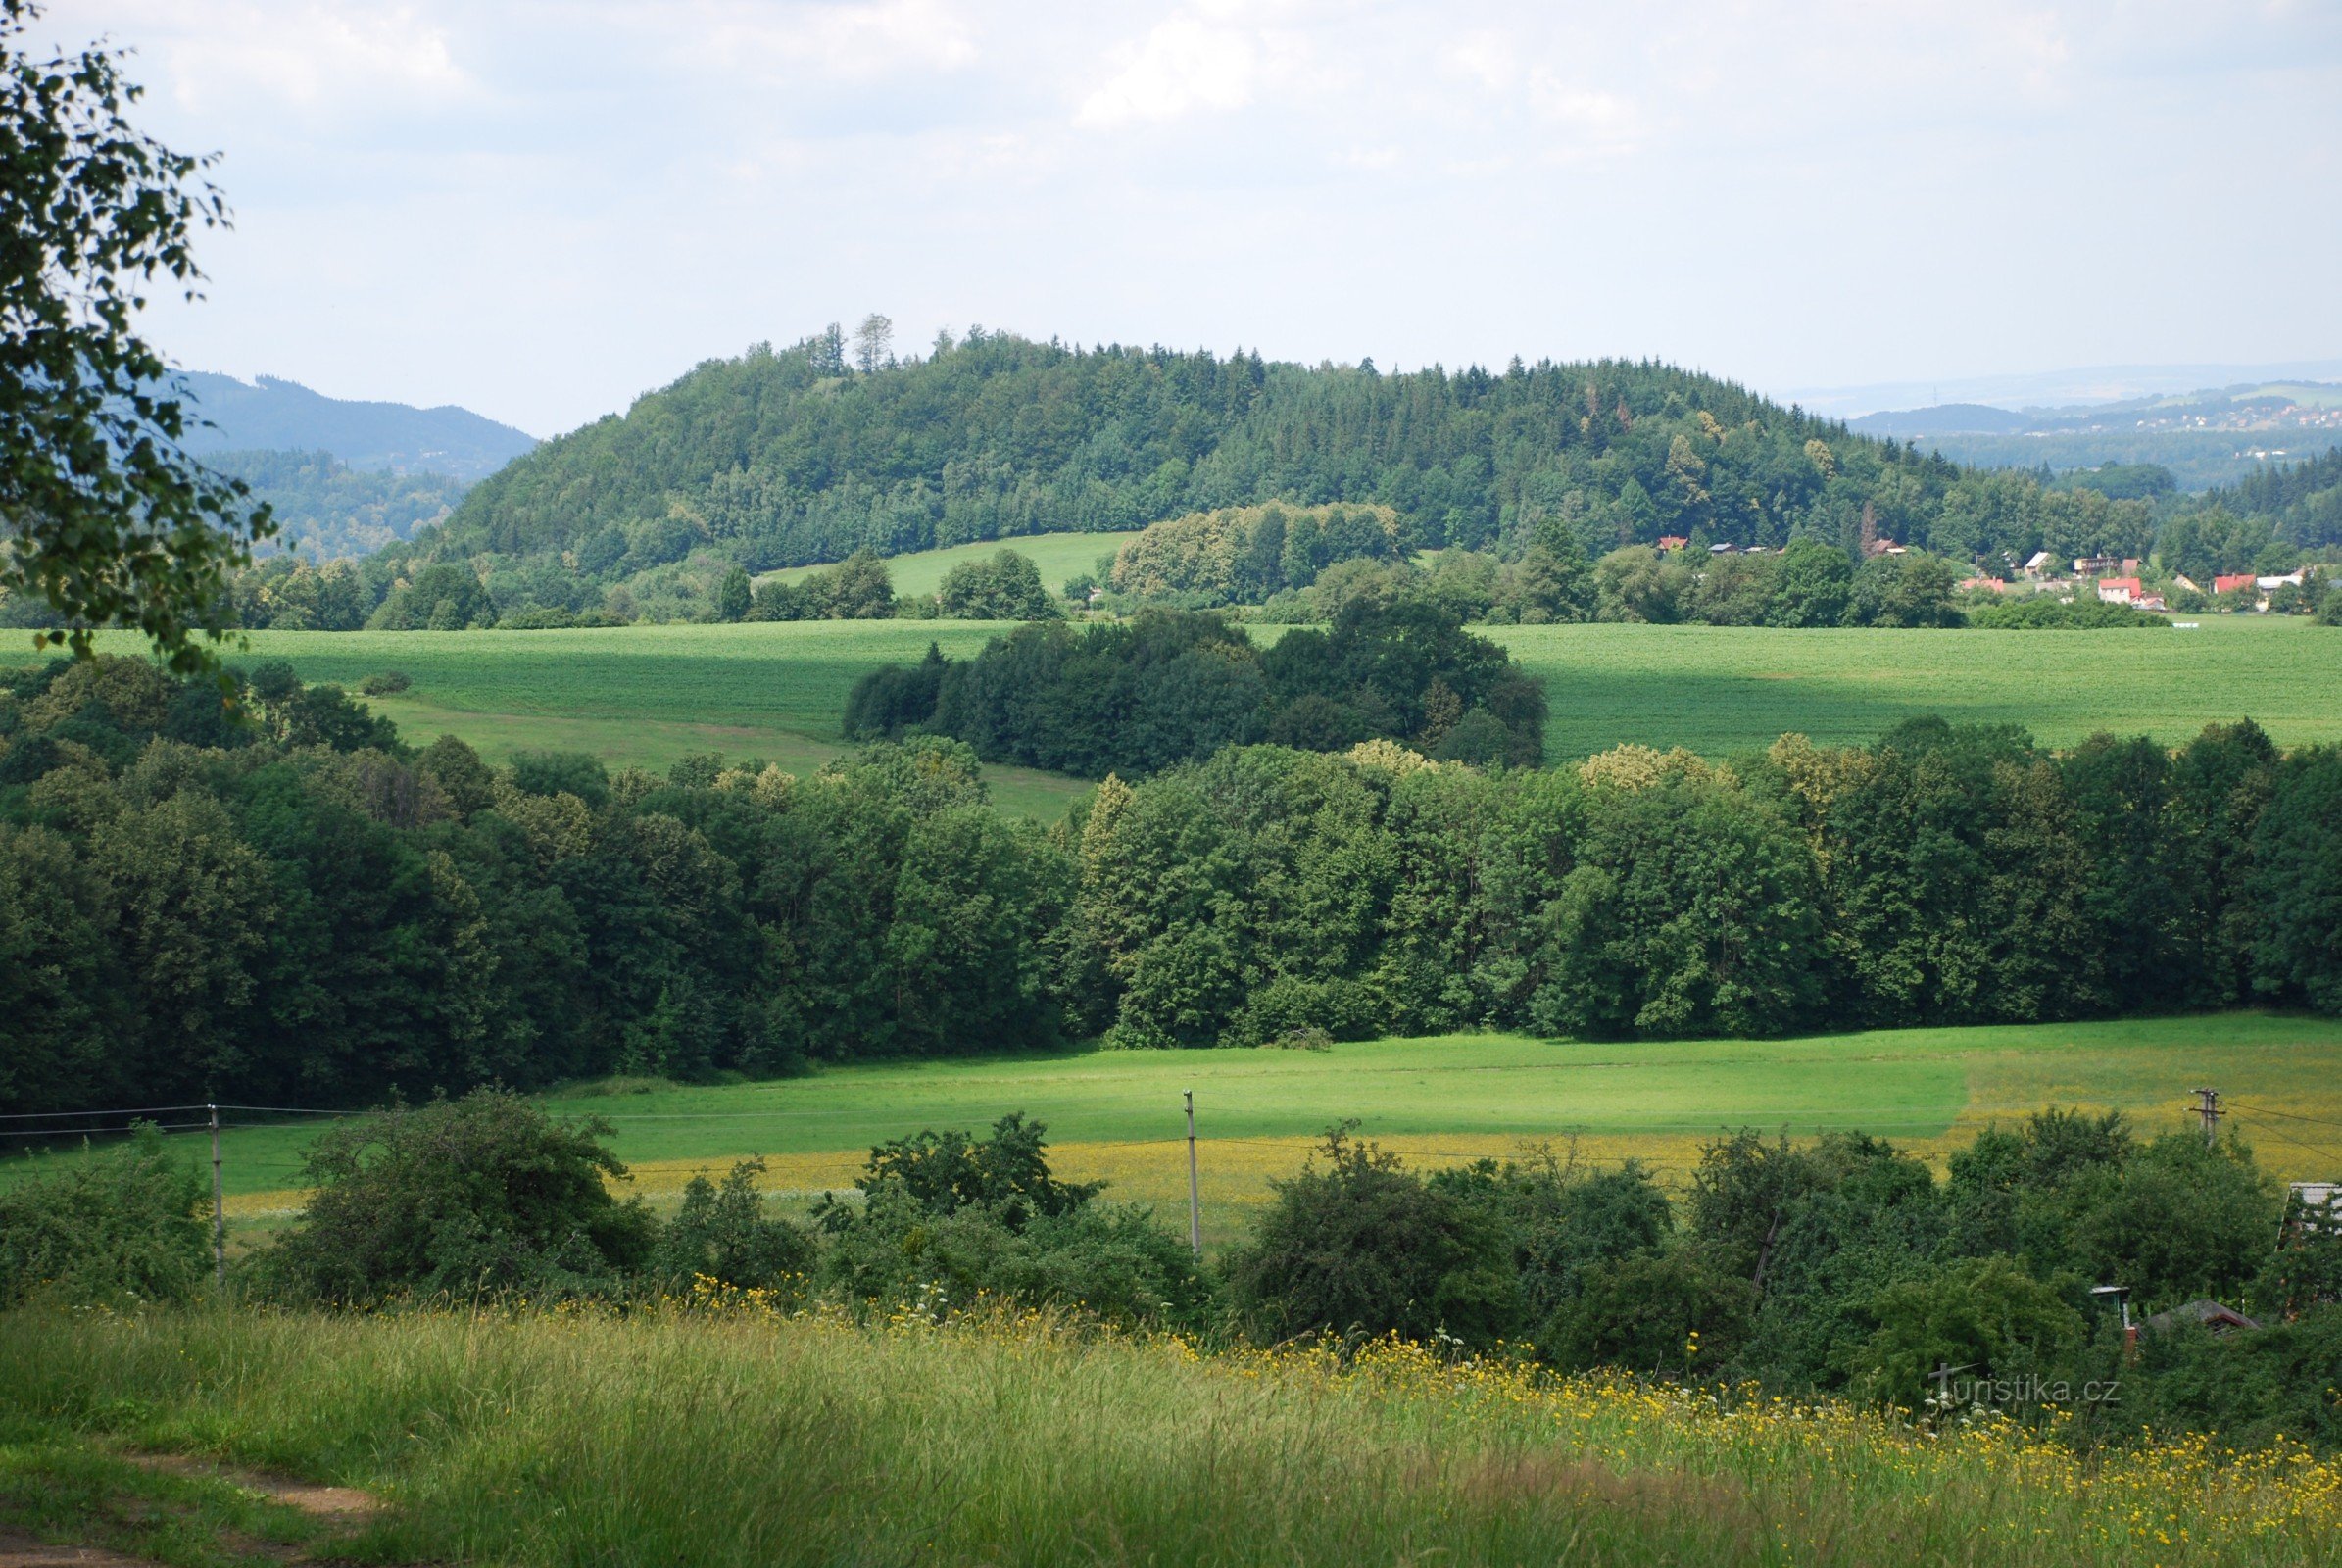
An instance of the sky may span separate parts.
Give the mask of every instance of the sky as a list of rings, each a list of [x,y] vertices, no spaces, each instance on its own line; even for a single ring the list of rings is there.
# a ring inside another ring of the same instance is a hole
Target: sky
[[[2025,374],[2069,367],[2316,361],[2342,351],[2342,4],[2151,0],[1607,4],[1206,0],[1113,5],[886,0],[61,0],[32,27],[35,41],[129,47],[144,127],[181,151],[214,152],[235,228],[201,240],[207,297],[153,305],[147,333],[186,368],[284,375],[335,396],[463,405],[544,437],[615,412],[702,361],[885,312],[904,349],[971,324],[1073,341],[1148,342],[1397,368],[1617,355],[1668,359],[1777,392]]]

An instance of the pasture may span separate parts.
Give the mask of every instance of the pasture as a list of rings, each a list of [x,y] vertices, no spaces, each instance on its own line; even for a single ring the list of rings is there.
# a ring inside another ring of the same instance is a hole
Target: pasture
[[[2283,746],[2342,741],[2342,632],[2290,617],[2204,616],[2200,631],[2080,632],[1812,630],[1603,624],[1481,628],[1543,683],[1549,703],[1547,760],[1569,761],[1628,741],[1729,757],[1796,730],[1828,745],[1869,740],[1907,717],[1935,712],[1959,722],[2021,724],[2046,745],[2070,746],[2100,730],[2181,743],[2209,723],[2253,716]],[[253,632],[236,660],[288,659],[306,679],[355,685],[367,674],[397,668],[414,678],[410,693],[373,701],[414,741],[454,732],[498,760],[522,748],[584,750],[611,763],[662,767],[684,754],[714,750],[808,770],[839,751],[843,701],[857,676],[883,663],[915,662],[933,640],[951,657],[970,657],[1008,626],[956,621],[823,621],[631,627],[540,632],[383,633]],[[1003,808],[1052,817],[1087,785],[1032,769],[986,769]],[[137,640],[115,633],[102,641],[110,652],[137,653]],[[1254,638],[1272,642],[1284,628],[1253,626]]]
[[[2192,1088],[2217,1086],[2267,1167],[2292,1180],[2342,1175],[2342,1019],[2245,1012],[2089,1023],[1875,1032],[1781,1041],[1589,1043],[1488,1034],[1340,1044],[1327,1051],[1227,1050],[1071,1053],[832,1067],[800,1079],[703,1087],[618,1081],[542,1097],[552,1109],[608,1118],[637,1190],[661,1202],[697,1173],[720,1176],[735,1158],[763,1157],[767,1189],[801,1202],[849,1186],[874,1144],[926,1129],[979,1129],[1017,1109],[1044,1122],[1061,1174],[1111,1183],[1108,1196],[1179,1209],[1188,1195],[1181,1092],[1195,1090],[1207,1241],[1232,1242],[1274,1179],[1297,1170],[1328,1124],[1355,1116],[1362,1134],[1424,1164],[1519,1155],[1538,1146],[1605,1165],[1635,1157],[1678,1185],[1687,1180],[1702,1141],[1740,1126],[1802,1137],[1832,1129],[1866,1131],[1936,1159],[1988,1124],[2014,1122],[2049,1104],[2123,1110],[2149,1133],[2186,1125]],[[268,1226],[298,1203],[299,1156],[317,1119],[233,1128],[223,1141],[230,1212],[250,1226]],[[208,1141],[190,1128],[188,1157],[208,1160]]]
[[[886,561],[896,593],[903,598],[928,598],[936,593],[949,569],[962,563],[988,560],[1001,549],[1009,549],[1034,561],[1044,586],[1053,595],[1075,574],[1095,571],[1100,557],[1111,557],[1136,531],[1049,533],[980,541],[890,557]],[[793,581],[829,567],[811,564],[762,574],[757,581]]]

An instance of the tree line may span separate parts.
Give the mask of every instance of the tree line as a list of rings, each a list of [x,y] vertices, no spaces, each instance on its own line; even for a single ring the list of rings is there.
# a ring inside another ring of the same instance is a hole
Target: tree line
[[[1013,1050],[1098,1036],[1129,1045],[1232,1045],[1493,1026],[1586,1037],[1642,1038],[2061,1019],[2257,1002],[2341,1011],[2342,749],[2278,750],[2250,722],[2214,727],[2178,750],[2106,736],[2055,755],[2016,730],[1911,721],[1867,747],[1819,748],[1794,737],[1727,764],[1626,747],[1560,770],[1443,763],[1385,739],[1334,754],[1239,745],[1132,782],[1115,776],[1049,829],[993,811],[968,745],[936,735],[875,745],[803,779],[760,764],[687,758],[662,778],[563,754],[523,754],[494,769],[451,737],[415,750],[332,686],[304,686],[281,664],[249,671],[240,721],[222,712],[217,689],[111,659],[9,672],[0,729],[0,1108],[24,1111],[182,1099],[336,1105],[496,1081],[524,1087],[613,1072],[782,1074],[816,1061]]]

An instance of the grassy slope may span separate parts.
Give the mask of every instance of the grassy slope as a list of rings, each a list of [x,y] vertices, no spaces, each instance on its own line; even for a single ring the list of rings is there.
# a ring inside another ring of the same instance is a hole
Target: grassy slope
[[[1044,584],[1053,595],[1075,574],[1094,571],[1099,557],[1113,555],[1134,531],[1052,533],[976,542],[888,558],[887,563],[897,594],[905,598],[933,595],[951,566],[966,561],[988,560],[1003,547],[1034,561]],[[827,566],[802,566],[767,573],[758,580],[795,580]]]
[[[1176,1207],[1187,1196],[1180,1091],[1195,1090],[1207,1228],[1216,1245],[1233,1239],[1272,1178],[1293,1172],[1329,1122],[1355,1115],[1366,1134],[1426,1162],[1517,1153],[1528,1141],[1575,1142],[1585,1158],[1638,1158],[1683,1180],[1704,1138],[1745,1125],[1805,1135],[1827,1128],[1861,1128],[1932,1155],[1965,1142],[1986,1122],[2019,1118],[2046,1104],[2122,1107],[2153,1131],[2177,1125],[2193,1086],[2212,1083],[2228,1095],[2239,1128],[2271,1169],[2296,1180],[2329,1176],[2342,1162],[2342,1020],[2237,1013],[2080,1024],[1879,1032],[1774,1042],[1576,1043],[1488,1035],[1344,1044],[1323,1053],[1266,1051],[1105,1052],[830,1068],[808,1079],[554,1100],[562,1112],[608,1116],[641,1191],[669,1196],[691,1175],[754,1153],[768,1159],[770,1187],[803,1196],[848,1185],[873,1144],[927,1128],[977,1128],[1020,1108],[1045,1122],[1065,1174],[1110,1180],[1113,1196]],[[258,1225],[296,1202],[299,1152],[311,1130],[282,1125],[231,1130],[223,1151],[231,1209]],[[208,1155],[199,1135],[181,1142],[191,1159]]]
[[[1595,1379],[1561,1381],[1378,1347],[1348,1374],[1310,1352],[1198,1358],[1187,1346],[1067,1336],[1046,1322],[852,1326],[832,1317],[657,1313],[344,1316],[17,1312],[0,1318],[0,1476],[29,1450],[101,1452],[105,1444],[212,1454],[372,1491],[391,1506],[333,1554],[372,1562],[804,1564],[2330,1564],[2342,1559],[2342,1476],[2333,1464],[2261,1453],[2235,1461],[2188,1445],[2082,1461],[2006,1430],[1928,1441],[1844,1406],[1759,1404],[1724,1412],[1706,1397]]]

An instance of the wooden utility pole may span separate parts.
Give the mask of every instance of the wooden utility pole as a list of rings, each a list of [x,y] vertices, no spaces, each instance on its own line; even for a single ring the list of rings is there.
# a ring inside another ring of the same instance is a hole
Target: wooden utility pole
[[[224,1292],[224,1225],[220,1133],[219,1106],[211,1103],[207,1108],[209,1112],[213,1174],[215,1273],[217,1286]]]
[[[2217,1142],[2217,1121],[2226,1113],[2220,1107],[2218,1091],[2209,1087],[2200,1087],[2191,1091],[2199,1100],[2198,1111],[2207,1147],[2214,1147]]]
[[[1191,1245],[1194,1254],[1199,1258],[1201,1253],[1200,1237],[1199,1193],[1193,1090],[1183,1091],[1186,1108],[1188,1156],[1190,1180]]]

